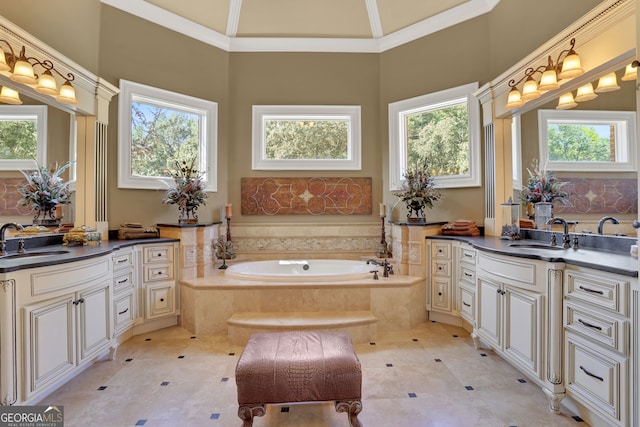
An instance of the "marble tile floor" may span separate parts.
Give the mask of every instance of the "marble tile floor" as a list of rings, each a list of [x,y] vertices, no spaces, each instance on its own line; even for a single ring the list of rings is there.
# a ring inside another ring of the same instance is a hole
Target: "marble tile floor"
[[[434,322],[427,322],[406,333],[380,333],[376,342],[354,346],[362,364],[363,380],[362,392],[363,410],[358,417],[365,427],[524,426],[587,426],[583,421],[569,413],[553,414],[548,410],[546,398],[541,390],[501,358],[489,350],[476,350],[468,333],[461,328]],[[242,347],[229,344],[224,337],[194,336],[181,327],[173,327],[131,338],[119,347],[115,360],[98,362],[42,400],[39,405],[64,405],[65,427],[82,426],[111,427],[129,426],[196,427],[238,427],[243,424],[237,416],[236,390],[234,372]],[[266,416],[255,418],[254,426],[301,427],[347,427],[349,423],[345,413],[336,413],[332,403],[268,405]]]

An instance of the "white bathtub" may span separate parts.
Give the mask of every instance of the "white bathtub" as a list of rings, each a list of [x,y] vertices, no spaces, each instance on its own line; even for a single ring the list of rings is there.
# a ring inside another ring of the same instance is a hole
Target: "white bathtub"
[[[231,265],[225,271],[225,275],[232,278],[261,281],[334,281],[338,280],[343,281],[354,280],[373,277],[371,271],[380,268],[375,265],[367,265],[365,261],[321,259],[313,259],[311,260],[272,260],[245,262]]]

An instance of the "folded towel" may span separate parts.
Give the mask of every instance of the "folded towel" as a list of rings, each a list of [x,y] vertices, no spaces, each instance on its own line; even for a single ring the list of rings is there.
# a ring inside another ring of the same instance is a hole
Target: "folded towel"
[[[536,227],[535,223],[533,220],[527,219],[520,219],[519,223],[519,227],[521,228],[530,229],[535,229]]]
[[[130,232],[118,230],[118,238],[122,240],[132,239],[136,239],[153,238],[159,237],[159,233],[157,232],[146,232],[142,231],[136,232]]]
[[[122,225],[121,223],[121,228],[141,228],[143,227],[142,224],[138,223],[123,223]]]
[[[475,230],[462,231],[454,230],[444,230],[442,231],[443,235],[448,235],[469,236],[476,237],[480,236],[480,230],[476,228]]]

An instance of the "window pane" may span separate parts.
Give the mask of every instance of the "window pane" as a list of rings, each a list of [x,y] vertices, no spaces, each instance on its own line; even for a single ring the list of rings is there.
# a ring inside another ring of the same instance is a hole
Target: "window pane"
[[[176,162],[189,161],[198,154],[199,142],[199,115],[144,102],[132,102],[131,127],[131,174],[140,177],[165,177],[170,174],[169,170],[174,169]]]
[[[407,159],[408,165],[413,165],[427,159],[434,175],[469,175],[469,149],[467,99],[447,107],[414,113],[406,115],[407,143]]]
[[[37,124],[37,120],[35,117],[31,119],[29,118],[16,119],[6,118],[0,118],[0,141],[3,141],[0,145],[0,159],[4,160],[33,159],[37,159],[37,139],[38,133]]]
[[[265,120],[265,130],[266,136],[265,140],[266,160],[283,160],[287,159],[296,160],[304,159],[327,160],[347,159],[349,155],[348,148],[348,120]]]
[[[550,122],[548,125],[548,140],[549,160],[554,161],[593,162],[615,162],[615,129],[613,126],[604,124],[554,124]]]

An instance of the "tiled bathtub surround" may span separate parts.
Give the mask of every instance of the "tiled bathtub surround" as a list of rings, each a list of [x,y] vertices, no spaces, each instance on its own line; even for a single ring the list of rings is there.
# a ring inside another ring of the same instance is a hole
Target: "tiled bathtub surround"
[[[340,178],[327,177],[273,178],[241,178],[241,215],[368,215],[372,213],[372,182],[371,178],[344,177]]]
[[[486,427],[504,426],[533,427],[586,426],[564,410],[560,415],[552,414],[547,407],[547,400],[542,391],[501,358],[487,350],[475,350],[467,332],[457,327],[429,322],[403,333],[381,333],[375,342],[354,345],[362,365],[363,383],[362,390],[363,410],[358,417],[365,427],[403,426],[408,427]],[[103,427],[148,426],[227,427],[240,426],[234,373],[235,367],[243,347],[231,344],[223,338],[194,335],[177,326],[132,338],[120,346],[115,360],[97,363],[41,401],[41,405],[64,405],[65,427],[96,425]],[[268,405],[265,417],[257,417],[253,426],[304,427],[345,427],[348,423],[344,414],[336,412],[331,402],[318,404]]]

